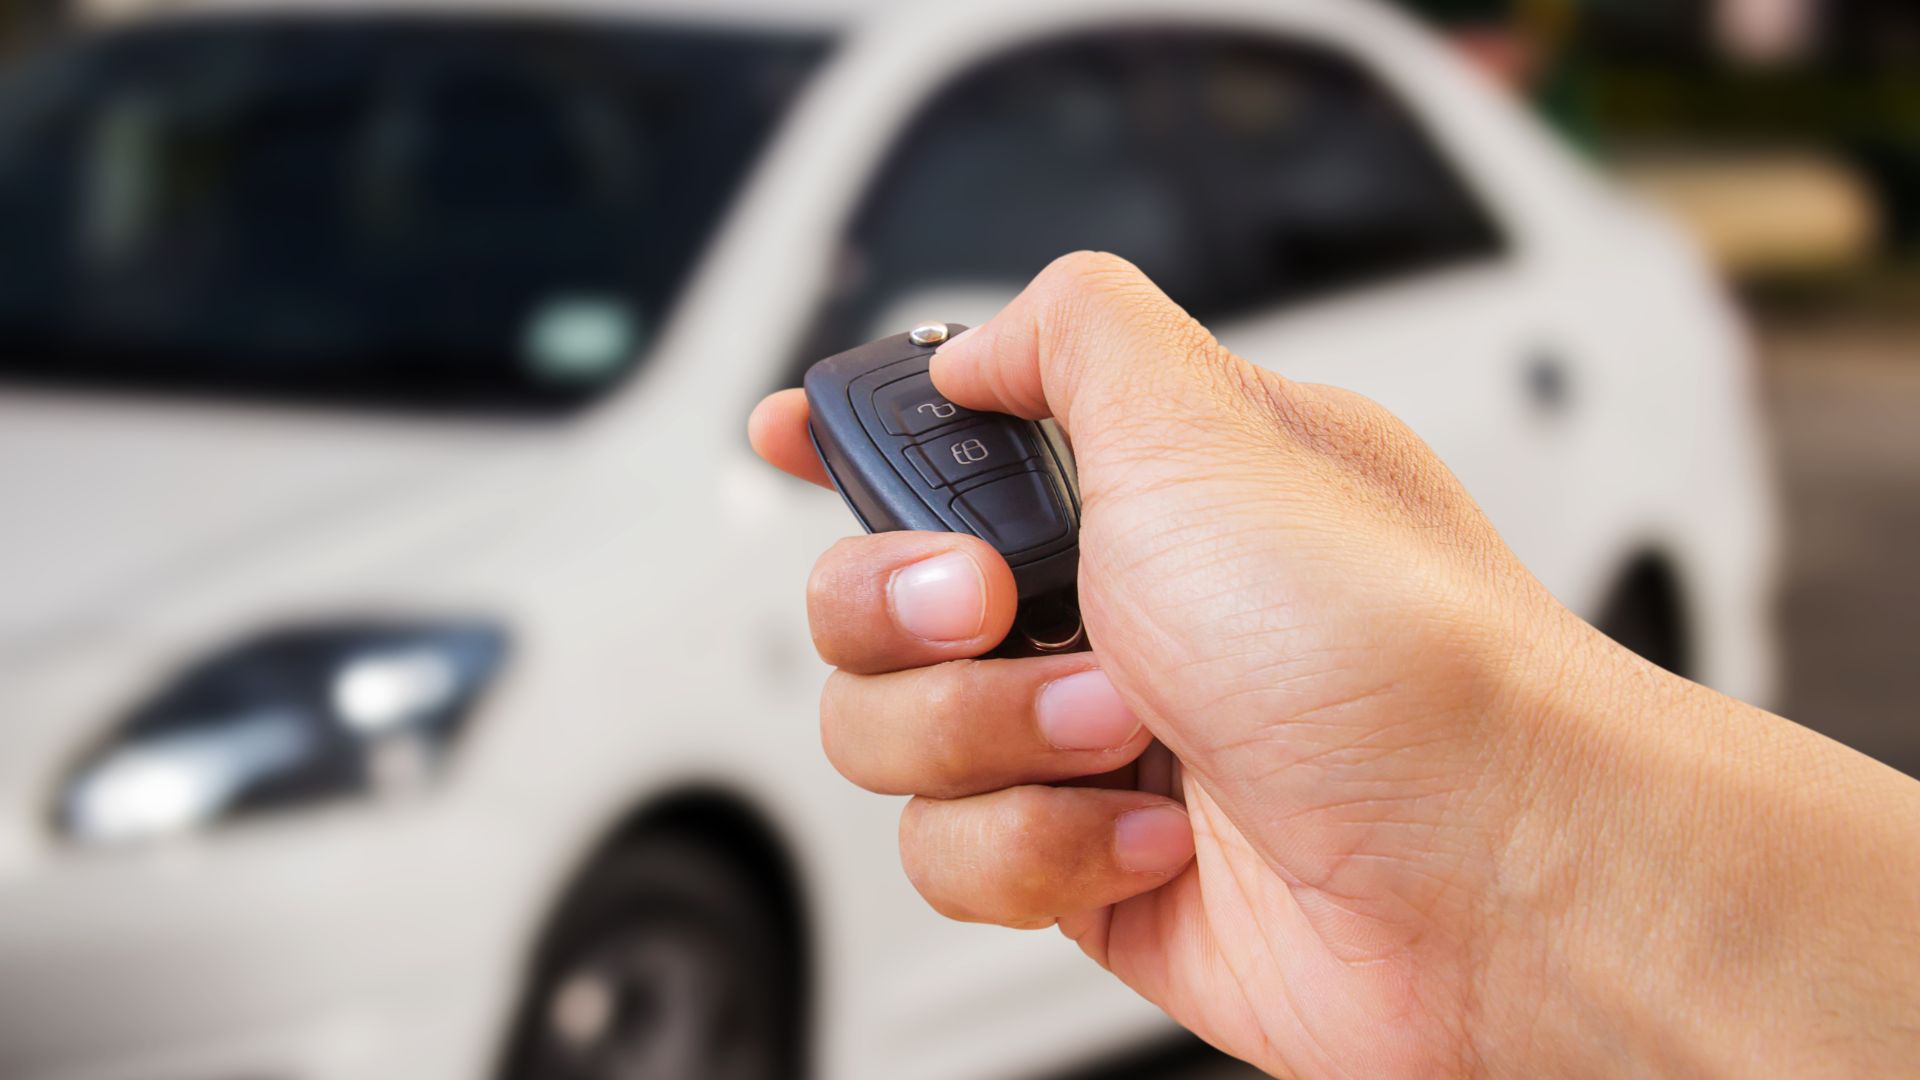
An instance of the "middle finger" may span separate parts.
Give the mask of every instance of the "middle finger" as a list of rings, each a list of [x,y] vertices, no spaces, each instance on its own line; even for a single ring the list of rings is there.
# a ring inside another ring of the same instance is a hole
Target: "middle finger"
[[[959,661],[878,675],[856,675],[837,670],[829,679],[822,697],[822,738],[830,761],[854,783],[883,794],[915,794],[950,799],[1022,784],[1045,783],[1105,774],[1133,762],[1151,742],[1151,735],[1119,697],[1091,654],[1013,660]]]

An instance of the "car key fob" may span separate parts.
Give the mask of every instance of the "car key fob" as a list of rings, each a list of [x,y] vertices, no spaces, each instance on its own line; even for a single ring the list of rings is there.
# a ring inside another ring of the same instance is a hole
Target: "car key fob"
[[[965,328],[930,322],[904,334],[878,340],[817,362],[805,374],[812,440],[835,486],[867,532],[918,530],[966,532],[982,538],[1008,560],[1018,587],[1020,609],[1009,636],[992,657],[1027,656],[1087,649],[1076,601],[1080,502],[1069,453],[1053,427],[1002,414],[967,411],[944,398],[934,387],[928,369],[935,348]]]

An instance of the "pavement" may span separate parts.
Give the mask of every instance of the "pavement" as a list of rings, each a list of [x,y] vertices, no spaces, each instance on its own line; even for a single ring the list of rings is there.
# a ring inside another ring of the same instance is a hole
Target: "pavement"
[[[1900,320],[1833,323],[1817,319],[1767,327],[1763,337],[1765,389],[1783,498],[1786,556],[1780,602],[1785,691],[1777,711],[1898,768],[1920,777],[1920,312]]]
[[[1785,544],[1778,604],[1785,687],[1777,711],[1894,766],[1920,777],[1920,310],[1907,317],[1840,318],[1800,315],[1761,321],[1761,391],[1772,432]],[[1263,1075],[1192,1041],[1180,1041],[1147,1055],[1074,1075],[1066,1080],[1249,1080]]]

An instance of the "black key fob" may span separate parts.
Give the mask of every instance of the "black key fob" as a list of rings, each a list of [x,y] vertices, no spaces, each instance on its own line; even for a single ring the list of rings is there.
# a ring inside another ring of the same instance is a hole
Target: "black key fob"
[[[993,657],[1025,656],[1087,649],[1076,598],[1080,504],[1069,452],[1052,427],[1001,414],[972,412],[947,401],[933,386],[928,367],[935,348],[965,328],[932,322],[907,333],[875,341],[812,364],[803,381],[811,412],[810,435],[833,483],[868,532],[907,530],[954,531],[978,535],[1008,560],[1018,586],[1021,607],[1013,629]]]

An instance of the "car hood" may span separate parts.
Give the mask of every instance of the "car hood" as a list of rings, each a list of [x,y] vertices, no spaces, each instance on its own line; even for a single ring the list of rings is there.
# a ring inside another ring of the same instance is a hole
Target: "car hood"
[[[352,416],[324,412],[0,391],[0,637],[0,658],[42,640],[127,618],[215,575],[266,569],[295,545],[340,543],[346,530],[365,530],[397,515],[416,514],[468,479],[525,458],[543,440],[544,426],[520,423],[461,423],[396,416]]]

